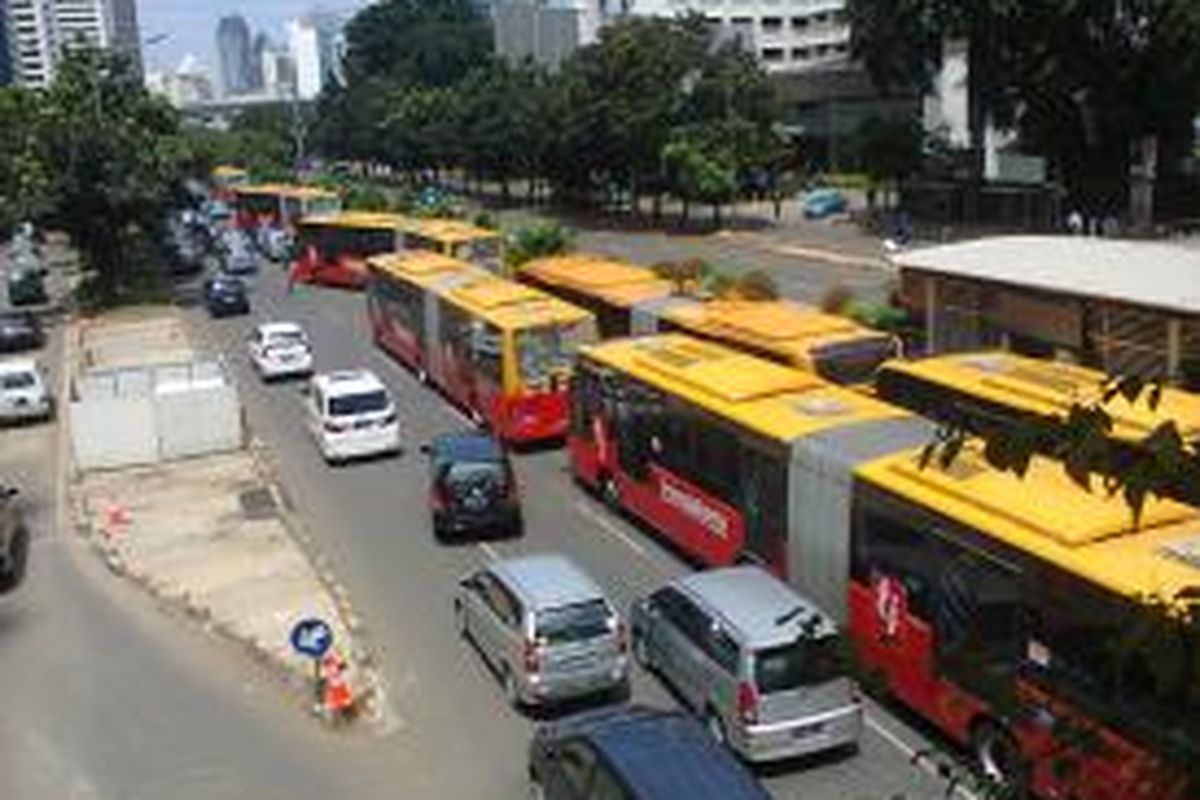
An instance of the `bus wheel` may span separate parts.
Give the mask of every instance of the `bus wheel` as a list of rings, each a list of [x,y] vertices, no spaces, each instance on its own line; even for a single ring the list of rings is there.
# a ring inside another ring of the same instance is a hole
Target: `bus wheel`
[[[1026,767],[1018,746],[1011,734],[1002,725],[989,721],[984,721],[975,726],[972,736],[972,748],[978,767],[986,779],[1004,789],[1006,797],[1023,798],[1027,796]]]
[[[601,498],[606,506],[614,512],[619,512],[621,508],[621,504],[620,491],[614,479],[608,475],[604,475],[599,482]]]

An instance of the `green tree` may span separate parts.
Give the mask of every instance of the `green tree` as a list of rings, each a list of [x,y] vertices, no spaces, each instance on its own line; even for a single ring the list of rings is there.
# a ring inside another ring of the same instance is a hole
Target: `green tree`
[[[35,128],[38,160],[46,177],[47,210],[39,221],[68,233],[81,254],[92,296],[103,303],[117,302],[154,283],[159,277],[157,252],[168,209],[183,202],[187,148],[181,141],[178,115],[164,100],[150,96],[124,56],[87,49],[73,49],[59,65],[55,79],[39,100],[41,108]]]
[[[505,253],[505,261],[510,268],[519,266],[533,259],[566,253],[574,248],[574,235],[572,231],[556,222],[546,222],[526,226],[518,230],[511,238]]]
[[[883,118],[871,115],[860,125],[857,132],[860,157],[871,183],[872,190],[882,188],[884,207],[889,205],[889,190],[896,190],[900,181],[918,170],[920,165],[922,145],[922,131],[919,122],[914,118]],[[873,190],[869,196],[874,200]]]
[[[38,128],[42,111],[38,95],[19,89],[0,89],[0,237],[18,221],[40,217],[46,210],[49,176],[44,163],[38,157]]]
[[[380,0],[359,11],[345,28],[346,48],[345,63],[347,82],[350,87],[367,80],[381,80],[405,86],[446,87],[454,85],[474,67],[488,59],[492,46],[490,24],[477,5],[469,0]]]

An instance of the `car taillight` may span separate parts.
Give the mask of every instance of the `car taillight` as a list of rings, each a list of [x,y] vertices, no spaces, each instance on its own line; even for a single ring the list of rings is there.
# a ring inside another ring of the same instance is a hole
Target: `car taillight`
[[[757,688],[751,682],[743,681],[738,684],[737,697],[737,710],[739,718],[743,723],[752,724],[758,722],[758,706],[759,700]]]
[[[449,501],[448,493],[446,491],[445,487],[439,484],[435,484],[431,491],[431,504],[435,510],[442,510],[448,507]]]
[[[540,665],[540,660],[537,648],[537,643],[530,640],[525,640],[523,648],[523,666],[526,673],[534,673],[539,671]]]
[[[625,624],[619,621],[616,625],[616,635],[618,647],[620,652],[623,653],[627,652],[629,644],[628,630]]]
[[[334,433],[340,433],[345,431],[348,429],[348,425],[332,421],[326,421],[324,424],[324,428],[327,432]]]

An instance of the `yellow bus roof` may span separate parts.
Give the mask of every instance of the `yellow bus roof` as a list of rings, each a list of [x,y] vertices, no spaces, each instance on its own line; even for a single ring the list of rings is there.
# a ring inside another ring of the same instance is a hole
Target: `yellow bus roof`
[[[384,212],[342,211],[331,213],[304,216],[299,222],[300,225],[381,230],[399,230],[404,229],[411,219],[403,215]]]
[[[367,262],[370,269],[376,272],[423,287],[444,276],[464,272],[481,272],[478,268],[464,261],[431,251],[405,251],[378,255],[370,257]]]
[[[414,233],[453,244],[481,239],[491,239],[498,238],[501,234],[496,231],[479,227],[461,220],[442,218],[412,218],[408,229]]]
[[[848,424],[912,416],[907,412],[848,389],[839,388],[813,375],[716,344],[678,333],[612,340],[583,348],[583,353],[600,364],[604,364],[770,438],[786,441]]]
[[[575,253],[570,255],[552,256],[533,260],[519,267],[518,271],[540,281],[594,297],[615,305],[627,307],[644,300],[670,296],[674,292],[671,283],[658,277],[651,270],[614,258],[597,254]]]
[[[518,329],[546,325],[578,322],[592,316],[590,312],[533,288],[497,277],[479,269],[476,277],[449,290],[446,294],[447,299],[462,308],[502,329]]]
[[[1152,595],[1171,598],[1183,587],[1200,585],[1200,513],[1196,508],[1165,499],[1147,499],[1138,525],[1120,494],[1111,496],[1098,487],[1090,493],[1070,481],[1061,464],[1036,456],[1024,478],[994,469],[984,461],[979,444],[970,444],[946,470],[933,462],[921,470],[918,450],[885,457],[857,468],[857,474],[865,480],[1101,586],[1128,597]]]
[[[905,374],[920,380],[949,388],[1017,410],[1045,416],[1064,416],[1074,402],[1094,402],[1102,397],[1105,375],[1100,371],[1061,362],[1033,359],[1005,352],[996,351],[938,356],[910,362],[889,360],[881,369]],[[1165,387],[1158,408],[1152,411],[1145,396],[1132,404],[1119,395],[1104,407],[1114,421],[1113,433],[1118,438],[1128,440],[1142,439],[1164,421],[1174,420],[1184,438],[1200,437],[1200,396],[1186,391]]]
[[[868,328],[846,318],[784,300],[766,301],[715,299],[708,302],[665,308],[662,316],[682,327],[705,335],[734,341],[785,357],[794,363],[803,364],[807,362],[809,353],[820,346],[838,342],[890,336],[885,333]]]

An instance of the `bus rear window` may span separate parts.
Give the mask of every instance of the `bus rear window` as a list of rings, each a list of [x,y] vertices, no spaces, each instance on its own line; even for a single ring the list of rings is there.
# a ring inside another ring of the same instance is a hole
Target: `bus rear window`
[[[857,385],[870,383],[879,367],[883,362],[899,355],[899,347],[896,339],[888,334],[858,338],[852,341],[823,346],[813,351],[812,356],[815,369],[819,376],[839,385]]]
[[[755,682],[761,694],[769,694],[822,684],[846,675],[846,662],[842,638],[834,633],[817,638],[803,637],[789,644],[762,650],[755,654],[754,663]]]

